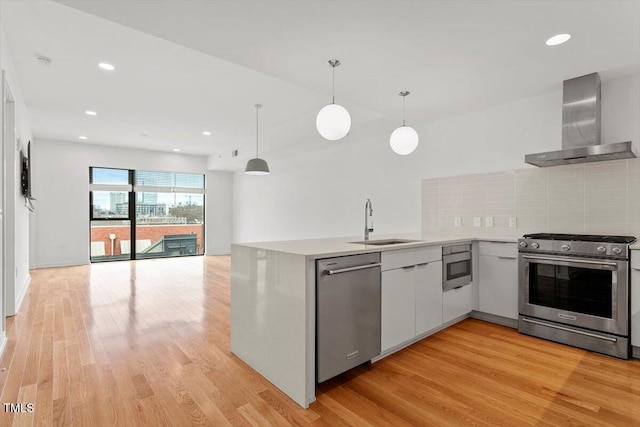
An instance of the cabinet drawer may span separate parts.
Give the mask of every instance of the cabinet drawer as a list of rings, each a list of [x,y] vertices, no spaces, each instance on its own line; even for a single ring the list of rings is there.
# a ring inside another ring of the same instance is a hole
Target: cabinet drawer
[[[382,271],[390,270],[407,266],[411,266],[434,261],[438,261],[442,259],[442,246],[432,246],[428,247],[384,251],[381,255]]]
[[[479,244],[479,254],[482,255],[496,256],[507,257],[511,257],[516,258],[518,254],[517,247],[517,243],[507,242],[484,242],[480,241]]]
[[[640,269],[640,250],[631,250],[631,268],[634,269]]]
[[[443,302],[443,324],[471,312],[473,305],[473,298],[472,285],[471,284],[447,291],[442,294]]]

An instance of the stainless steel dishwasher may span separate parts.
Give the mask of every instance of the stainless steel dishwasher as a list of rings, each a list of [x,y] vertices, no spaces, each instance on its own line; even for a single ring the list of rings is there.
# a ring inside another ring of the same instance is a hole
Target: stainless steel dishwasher
[[[317,383],[322,382],[365,362],[380,354],[381,348],[381,272],[380,253],[365,254],[325,259],[316,261],[317,307],[316,343],[317,369]]]

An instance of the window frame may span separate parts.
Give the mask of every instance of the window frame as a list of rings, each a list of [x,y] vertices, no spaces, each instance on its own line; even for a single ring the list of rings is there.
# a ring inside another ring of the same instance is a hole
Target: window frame
[[[203,211],[202,234],[202,253],[180,256],[205,256],[206,250],[206,174],[192,174],[195,175],[202,175],[203,179],[203,187],[152,186],[140,185],[136,185],[136,172],[154,172],[175,174],[184,172],[153,171],[92,166],[89,166],[89,241],[91,244],[91,230],[93,221],[106,222],[114,222],[129,221],[130,225],[130,258],[126,260],[137,260],[136,239],[136,232],[138,225],[136,219],[136,194],[147,192],[163,193],[202,194],[203,198],[202,213]],[[128,196],[128,217],[109,218],[99,217],[94,216],[94,206],[93,201],[94,191],[110,191],[127,192]],[[93,169],[103,169],[126,170],[128,173],[128,184],[93,184]],[[95,262],[122,261],[122,259],[91,260],[91,245],[89,245],[89,262]],[[140,259],[174,258],[179,256],[172,256],[167,255],[150,258],[145,257]]]

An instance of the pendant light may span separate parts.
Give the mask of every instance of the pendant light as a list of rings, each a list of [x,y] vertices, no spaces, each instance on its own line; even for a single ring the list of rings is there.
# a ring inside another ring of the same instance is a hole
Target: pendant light
[[[258,157],[258,115],[259,109],[263,106],[260,104],[255,104],[256,114],[256,157],[248,161],[245,170],[245,174],[252,175],[266,175],[271,174],[267,163],[265,160]]]
[[[338,140],[346,136],[350,129],[351,125],[351,118],[349,112],[342,106],[335,103],[335,68],[340,65],[340,60],[329,60],[328,62],[332,69],[333,76],[332,103],[327,105],[321,109],[316,118],[316,126],[318,131],[323,138],[333,141]]]
[[[390,145],[394,152],[401,155],[407,155],[413,152],[418,145],[419,139],[417,132],[411,127],[405,125],[405,97],[411,93],[407,91],[403,91],[399,93],[403,100],[403,125],[394,130],[390,137]]]

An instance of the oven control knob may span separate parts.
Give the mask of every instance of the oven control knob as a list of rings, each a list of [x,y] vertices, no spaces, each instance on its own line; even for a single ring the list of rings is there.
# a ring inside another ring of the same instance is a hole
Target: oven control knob
[[[522,248],[526,248],[528,246],[527,242],[522,241],[522,242],[519,243],[519,247]]]
[[[537,249],[539,248],[539,244],[537,242],[533,242],[531,245],[532,248]]]
[[[616,255],[617,255],[621,254],[622,250],[621,248],[617,247],[613,247],[612,249],[612,253]]]
[[[603,246],[599,246],[598,248],[597,246],[597,251],[601,253],[605,253],[606,252],[606,248]]]
[[[566,244],[565,244],[561,246],[561,250],[565,251],[569,251],[571,249],[570,245]]]

